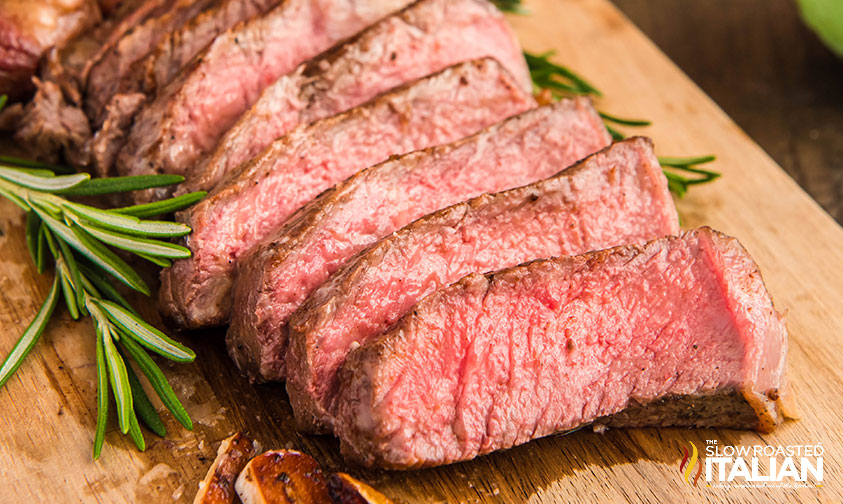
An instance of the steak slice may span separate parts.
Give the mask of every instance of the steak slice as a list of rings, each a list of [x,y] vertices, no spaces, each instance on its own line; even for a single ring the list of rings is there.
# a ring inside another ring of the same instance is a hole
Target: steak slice
[[[25,107],[15,139],[36,158],[51,162],[65,162],[75,166],[87,166],[90,161],[89,143],[91,138],[90,126],[82,108],[80,84],[85,81],[88,70],[108,52],[130,29],[144,20],[166,10],[173,0],[127,0],[120,3],[116,12],[93,28],[70,40],[61,47],[54,47],[46,53],[41,70],[41,78],[37,85],[35,96]]]
[[[438,465],[466,459],[593,422],[612,423],[606,416],[622,413],[618,425],[751,428],[767,433],[781,420],[779,394],[785,387],[786,327],[767,293],[756,264],[736,240],[705,227],[678,236],[658,239],[643,246],[627,246],[570,257],[540,260],[496,273],[470,275],[420,301],[398,323],[379,338],[352,351],[340,372],[339,402],[335,424],[344,455],[367,465],[402,468]]]
[[[287,388],[298,425],[307,429],[329,430],[339,387],[337,372],[351,348],[368,342],[389,328],[420,299],[470,273],[496,270],[539,258],[573,255],[621,244],[643,243],[651,239],[679,232],[678,217],[665,178],[648,139],[638,138],[621,142],[595,154],[549,178],[521,187],[492,195],[486,194],[428,215],[390,235],[358,255],[312,293],[290,319],[290,344],[287,356]]]
[[[117,161],[118,172],[124,174],[165,173],[181,173],[218,143],[219,138],[257,99],[263,89],[280,77],[295,69],[298,64],[320,53],[338,41],[353,34],[381,17],[406,4],[408,0],[375,0],[367,2],[356,0],[286,0],[265,15],[256,17],[229,30],[215,39],[180,76],[160,91],[155,100],[146,105],[138,114]],[[153,193],[144,192],[145,198]]]
[[[54,46],[60,46],[84,31],[89,29],[101,20],[101,12],[96,2],[92,0],[3,0],[0,4],[0,94],[7,94],[13,101],[28,97],[35,88],[31,80],[37,70],[39,61],[44,51]]]
[[[177,30],[164,34],[155,47],[143,58],[133,63],[129,71],[118,80],[112,83],[112,88],[118,90],[108,100],[98,99],[98,104],[107,103],[100,127],[90,144],[91,161],[97,173],[106,175],[115,162],[117,155],[125,142],[135,116],[144,104],[175,77],[181,69],[187,66],[192,58],[208,45],[216,36],[242,21],[264,12],[277,5],[282,0],[215,0],[212,5],[189,20]]]
[[[193,250],[193,258],[176,262],[170,270],[162,271],[161,304],[164,312],[183,326],[192,327],[225,323],[231,307],[230,293],[235,264],[239,256],[278,227],[296,210],[336,182],[393,154],[456,140],[534,105],[532,98],[518,87],[512,77],[498,64],[490,59],[458,65],[408,86],[395,89],[362,106],[342,114],[297,129],[230,177],[201,202],[178,217],[195,229],[185,244]]]
[[[309,295],[354,254],[417,218],[430,212],[488,191],[497,191],[526,184],[548,176],[610,143],[610,138],[599,117],[587,99],[578,99],[531,110],[457,143],[408,154],[360,172],[323,194],[288,220],[283,229],[264,240],[239,261],[234,297],[235,305],[227,338],[229,352],[239,367],[253,379],[274,380],[284,379],[288,318]]]
[[[141,91],[153,97],[157,90],[170,83],[187,64],[220,34],[238,25],[245,26],[243,22],[268,11],[284,0],[218,0],[215,4],[197,15],[177,30],[167,34],[147,56],[133,65],[130,76],[121,83],[121,92]]]
[[[486,0],[420,0],[404,10],[377,23],[348,42],[338,46],[277,81],[263,92],[262,96],[225,136],[210,156],[197,167],[198,172],[223,173],[254,157],[275,139],[280,137],[297,124],[304,124],[348,109],[390,88],[442,69],[454,63],[487,56],[494,57],[504,65],[523,87],[525,91],[533,89],[520,47],[506,21],[498,10]]]
[[[89,70],[86,86],[85,110],[94,128],[99,128],[105,120],[106,106],[119,89],[121,81],[129,75],[133,64],[141,59],[154,49],[160,39],[181,26],[217,0],[177,0],[161,15],[149,18],[126,34],[101,57]]]

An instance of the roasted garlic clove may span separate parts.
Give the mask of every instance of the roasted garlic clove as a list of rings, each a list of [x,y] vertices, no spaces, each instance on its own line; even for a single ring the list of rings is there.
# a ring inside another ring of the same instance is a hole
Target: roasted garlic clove
[[[236,482],[235,487],[238,495],[244,504],[308,504],[331,503],[326,484],[326,477],[319,465],[312,457],[294,450],[279,450],[266,452],[251,460],[242,471]]]

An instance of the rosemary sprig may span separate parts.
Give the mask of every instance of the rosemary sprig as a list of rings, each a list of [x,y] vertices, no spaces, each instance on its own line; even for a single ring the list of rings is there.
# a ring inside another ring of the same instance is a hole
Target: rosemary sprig
[[[521,0],[493,0],[493,2],[497,7],[497,8],[503,12],[509,12],[517,14],[525,15],[529,13],[522,5]]]
[[[150,176],[91,179],[88,174],[57,175],[42,165],[32,168],[0,163],[0,193],[27,212],[26,231],[27,246],[39,272],[43,272],[51,258],[55,273],[53,283],[39,311],[0,366],[0,388],[4,385],[19,367],[44,331],[61,297],[72,318],[92,317],[96,334],[97,389],[97,420],[93,451],[94,460],[100,456],[107,422],[109,394],[114,398],[121,433],[128,434],[140,451],[146,449],[138,418],[154,433],[163,436],[167,432],[129,362],[133,360],[167,408],[185,428],[192,429],[192,421],[149,352],[177,362],[192,362],[196,357],[192,351],[146,322],[118,292],[107,277],[111,276],[136,291],[149,295],[149,288],[140,276],[109,247],[119,248],[155,263],[168,265],[171,259],[190,257],[190,250],[163,240],[184,235],[191,231],[187,225],[167,221],[145,220],[141,218],[183,209],[201,199],[204,193],[192,193],[151,204],[105,210],[69,200],[68,196],[97,195],[159,187],[183,181],[182,176]]]
[[[710,182],[720,177],[720,173],[699,168],[698,165],[705,164],[715,161],[716,156],[705,156],[681,158],[673,157],[659,157],[659,161],[667,178],[669,189],[680,197],[684,196],[687,192],[690,186]],[[683,171],[700,175],[699,177],[690,178],[681,174],[676,172],[676,170]],[[663,169],[666,167],[674,168],[674,170]]]
[[[552,98],[556,100],[574,95],[588,95],[599,97],[603,95],[597,88],[568,68],[550,61],[553,51],[536,55],[528,52],[524,53],[534,84],[538,91],[547,90]],[[659,161],[667,178],[669,190],[678,197],[684,197],[690,186],[710,182],[721,176],[718,172],[702,169],[696,166],[714,161],[715,157],[711,155],[683,158],[660,157]],[[623,118],[602,111],[598,111],[607,129],[615,142],[627,137],[615,126],[640,127],[652,125],[650,120]],[[677,172],[677,170],[696,174],[700,177],[690,178]]]
[[[556,51],[550,51],[536,55],[525,51],[524,55],[534,84],[540,89],[549,89],[556,99],[574,94],[581,94],[597,96],[603,96],[599,90],[577,74],[566,67],[552,62],[548,59],[554,55]]]

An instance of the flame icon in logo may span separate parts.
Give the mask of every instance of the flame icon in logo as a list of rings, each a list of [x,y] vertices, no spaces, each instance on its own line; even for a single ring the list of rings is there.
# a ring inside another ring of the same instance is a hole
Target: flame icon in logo
[[[698,463],[698,450],[694,443],[689,441],[692,450],[690,454],[687,447],[683,447],[684,456],[680,464],[680,473],[682,473],[686,482],[697,487],[697,483],[702,471],[702,463]],[[698,466],[697,472],[691,483],[691,475],[695,466]]]

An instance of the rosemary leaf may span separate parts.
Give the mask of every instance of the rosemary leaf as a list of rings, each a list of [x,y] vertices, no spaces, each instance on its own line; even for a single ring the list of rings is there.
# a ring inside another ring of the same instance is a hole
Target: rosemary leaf
[[[24,159],[12,156],[0,155],[0,164],[3,164],[21,168],[27,168],[39,170],[48,170],[54,174],[72,174],[76,171],[71,167]]]
[[[623,118],[606,113],[601,111],[599,113],[600,117],[606,121],[611,122],[617,124],[635,127],[651,126],[652,122],[648,120],[638,119],[633,119]]]
[[[37,264],[39,252],[38,250],[39,238],[39,231],[41,226],[41,222],[36,213],[30,211],[26,213],[26,219],[25,234],[27,247],[34,264]]]
[[[81,279],[81,275],[74,256],[68,245],[63,241],[59,241],[59,246],[61,250],[61,254],[70,275],[70,280],[76,297],[76,301],[80,311],[84,316],[88,315],[83,296],[84,292]]]
[[[120,214],[77,203],[66,202],[63,206],[65,210],[94,224],[106,229],[136,236],[157,237],[166,238],[184,236],[191,231],[190,227],[184,224],[164,221],[141,220],[137,217]]]
[[[46,263],[46,253],[47,249],[46,242],[47,238],[46,237],[49,232],[45,225],[41,223],[38,230],[37,245],[36,247],[37,255],[35,263],[37,272],[40,274],[44,272]]]
[[[97,304],[105,313],[109,320],[119,327],[122,331],[145,347],[171,360],[179,362],[192,362],[195,358],[195,353],[191,350],[170,338],[166,335],[146,322],[142,318],[113,302],[105,300],[96,300]]]
[[[184,224],[140,219],[145,217],[185,208],[203,197],[205,192],[194,193],[152,204],[131,206],[115,211],[72,202],[66,197],[106,194],[159,187],[182,181],[183,177],[163,175],[91,180],[89,175],[77,173],[57,176],[51,165],[0,156],[0,196],[5,196],[27,213],[25,232],[27,248],[39,272],[43,272],[49,255],[55,260],[55,271],[52,288],[37,315],[24,332],[0,367],[0,387],[16,371],[43,331],[58,302],[58,297],[63,296],[71,317],[92,316],[96,330],[97,388],[97,422],[93,445],[93,458],[98,459],[102,452],[108,415],[109,395],[114,396],[121,433],[128,434],[141,452],[147,447],[140,425],[141,420],[160,436],[167,434],[164,426],[126,356],[134,358],[164,403],[182,425],[191,429],[192,421],[158,367],[146,352],[144,346],[168,358],[181,362],[189,362],[195,359],[194,353],[145,322],[106,276],[111,275],[134,290],[150,295],[149,288],[139,275],[108,247],[122,248],[163,266],[172,265],[169,260],[190,257],[190,250],[162,239],[186,235],[191,229]]]
[[[607,124],[605,126],[607,131],[608,131],[614,141],[618,141],[622,140],[626,138],[624,134],[621,133],[612,127]]]
[[[166,436],[166,427],[148,397],[140,381],[131,366],[127,364],[127,373],[133,397],[133,402],[136,413],[148,428],[161,437]]]
[[[172,262],[168,259],[145,254],[140,252],[135,252],[136,255],[160,267],[165,268],[172,266]]]
[[[129,417],[129,425],[128,434],[135,444],[139,451],[144,452],[146,447],[145,442],[138,421],[135,410],[131,410]]]
[[[101,453],[106,428],[108,412],[108,406],[109,384],[107,374],[107,365],[105,361],[104,350],[104,335],[101,329],[97,325],[96,330],[97,338],[96,345],[97,381],[97,419],[93,450],[93,456],[94,460],[98,459]]]
[[[503,12],[508,12],[517,14],[521,15],[525,15],[529,14],[529,11],[523,7],[520,0],[493,0],[493,2],[497,8]]]
[[[86,289],[94,296],[94,291],[98,290],[105,294],[106,298],[120,305],[129,311],[140,317],[131,305],[117,290],[110,282],[95,269],[84,263],[79,263],[80,270],[83,274],[83,283],[86,279],[88,282]],[[101,297],[97,291],[95,297]]]
[[[537,75],[542,76],[546,81],[551,79],[550,75],[569,80],[581,93],[597,96],[602,96],[601,92],[582,77],[564,66],[552,62],[548,59],[556,53],[552,50],[542,54],[533,54],[525,51],[524,55],[528,65],[531,75]]]
[[[59,192],[64,196],[91,196],[141,190],[172,185],[184,181],[184,177],[179,175],[162,175],[142,175],[91,179],[69,189]]]
[[[111,331],[110,326],[103,324],[102,327],[105,355],[105,359],[107,364],[109,377],[118,412],[118,422],[122,433],[127,435],[130,425],[130,417],[133,413],[133,407],[132,396],[128,381],[126,366],[115,345]]]
[[[143,218],[166,214],[181,210],[190,206],[202,199],[207,193],[203,191],[198,191],[151,203],[129,206],[110,210],[111,212]]]
[[[147,285],[133,269],[128,266],[125,262],[104,246],[76,227],[72,229],[65,224],[55,219],[37,206],[33,207],[50,230],[76,250],[95,264],[128,286],[147,295],[151,295]]]
[[[191,254],[190,250],[182,246],[158,240],[148,239],[129,236],[123,234],[101,229],[83,222],[79,224],[90,234],[95,238],[105,243],[114,247],[146,256],[163,257],[175,259],[182,258],[188,258]]]
[[[75,292],[71,283],[70,275],[63,260],[59,258],[56,264],[56,274],[61,280],[63,296],[65,301],[66,306],[70,315],[73,320],[79,320],[79,308]]]
[[[129,337],[122,337],[120,342],[147,378],[155,391],[164,404],[177,420],[188,430],[192,430],[193,426],[192,421],[181,403],[173,391],[160,369],[139,344]]]
[[[59,296],[60,281],[58,275],[56,275],[51,288],[35,317],[17,341],[9,354],[0,366],[0,387],[2,387],[19,367],[27,355],[28,355],[43,332],[56,306]]]
[[[662,166],[668,166],[676,168],[687,168],[695,165],[706,164],[715,161],[716,157],[712,155],[705,155],[707,156],[687,157],[659,157],[659,161]],[[700,171],[700,173],[709,173],[704,171]]]
[[[31,209],[27,202],[15,193],[0,185],[0,194],[11,201],[17,206],[26,212],[30,211]]]
[[[0,167],[0,178],[26,188],[49,193],[70,189],[90,179],[90,175],[86,173],[80,173],[69,175],[54,176],[53,172],[44,171],[51,176],[43,176],[33,172],[32,170],[27,170],[16,168]]]

